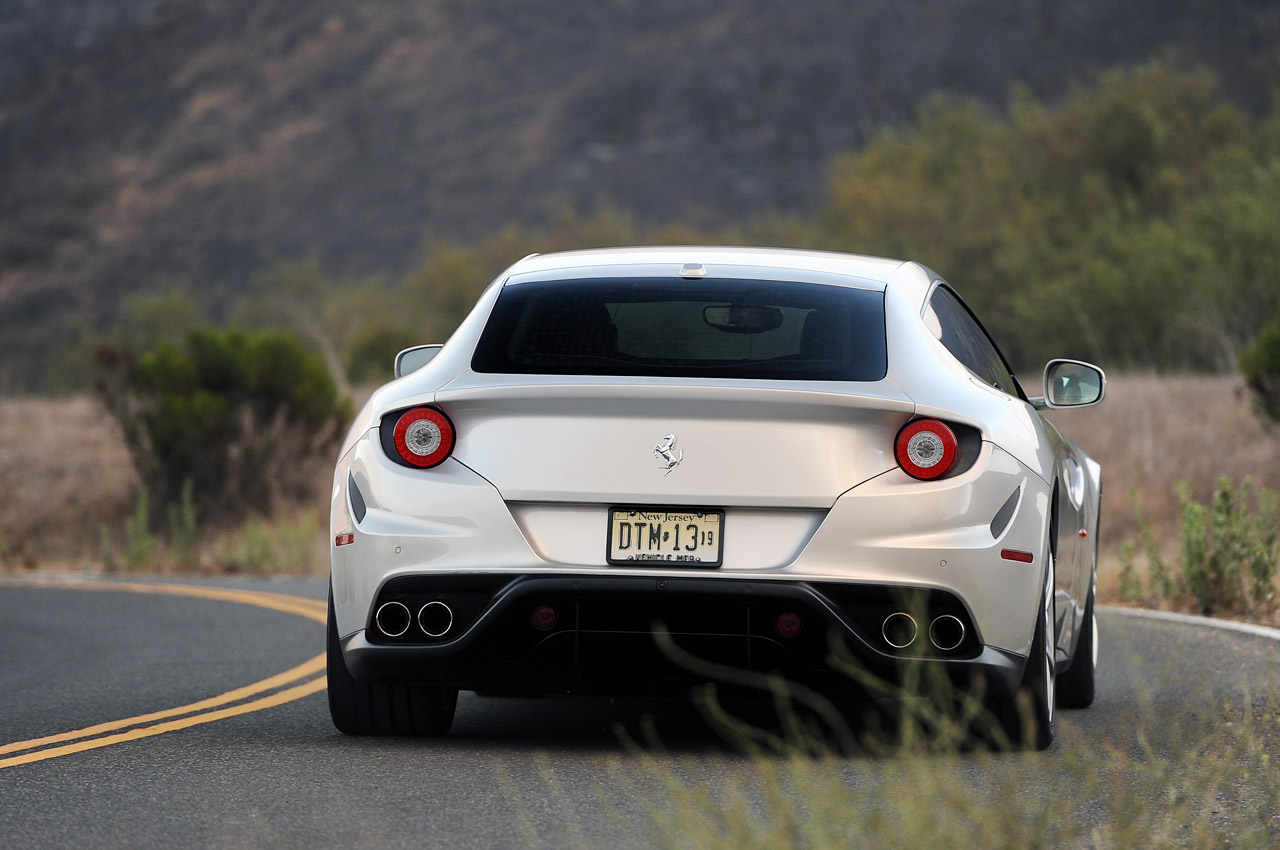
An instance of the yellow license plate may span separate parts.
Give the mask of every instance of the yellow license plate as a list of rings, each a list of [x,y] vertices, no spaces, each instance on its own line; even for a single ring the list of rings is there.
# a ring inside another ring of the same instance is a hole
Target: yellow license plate
[[[606,558],[610,564],[633,565],[648,563],[661,563],[679,566],[716,567],[722,564],[724,511],[658,510],[611,508],[609,514],[609,528]]]

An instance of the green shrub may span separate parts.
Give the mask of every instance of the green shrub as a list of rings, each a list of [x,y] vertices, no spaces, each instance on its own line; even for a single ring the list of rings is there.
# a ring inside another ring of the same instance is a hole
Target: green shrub
[[[193,480],[187,478],[182,485],[180,502],[168,504],[169,544],[180,565],[190,567],[195,565],[198,536],[197,509],[195,505]]]
[[[1252,500],[1250,479],[1245,478],[1237,489],[1230,477],[1219,478],[1210,506],[1192,500],[1185,482],[1179,486],[1179,499],[1182,510],[1182,576],[1186,592],[1206,614],[1218,612],[1236,612],[1269,606],[1274,599],[1277,556],[1277,511],[1279,494],[1260,489]],[[1256,504],[1256,513],[1250,510],[1250,501]]]
[[[1130,499],[1134,509],[1138,527],[1148,565],[1148,583],[1151,595],[1156,598],[1166,598],[1173,595],[1175,586],[1174,580],[1161,554],[1158,540],[1153,530],[1142,513],[1137,488],[1130,488]],[[1131,554],[1132,547],[1130,543],[1129,548]]]
[[[319,568],[327,569],[327,551],[321,531],[319,514],[314,511],[304,511],[292,520],[279,519],[270,522],[252,516],[239,528],[223,536],[216,546],[217,558],[222,566],[232,572],[305,574],[314,572]]]
[[[1230,369],[1233,350],[1253,339],[1280,299],[1280,240],[1274,236],[1280,215],[1280,167],[1275,146],[1264,143],[1268,127],[1227,102],[1210,74],[1168,59],[1105,73],[1055,103],[1041,103],[1017,91],[1006,113],[973,101],[939,97],[922,108],[913,124],[883,131],[858,150],[834,158],[827,185],[828,201],[820,217],[823,247],[919,260],[948,275],[990,328],[1016,366],[1035,366],[1063,352],[1145,368]]]
[[[1122,601],[1129,602],[1141,601],[1144,596],[1140,579],[1137,574],[1134,562],[1135,547],[1133,541],[1127,539],[1122,546],[1121,555],[1121,570],[1119,576],[1119,593]]]
[[[178,343],[188,331],[205,323],[205,302],[209,297],[208,291],[199,290],[184,281],[162,280],[153,288],[124,295],[116,308],[117,322],[105,331],[95,327],[86,316],[75,316],[69,329],[50,354],[45,376],[45,388],[59,392],[92,390],[95,376],[93,370],[85,368],[86,363],[92,362],[96,353],[104,348],[128,353],[134,358],[166,341]]]
[[[413,331],[402,325],[391,323],[384,323],[370,326],[356,335],[347,350],[346,367],[348,378],[353,384],[383,384],[392,378],[394,357],[399,351],[417,344],[444,341],[422,339]]]
[[[1253,345],[1241,353],[1239,360],[1240,370],[1253,393],[1261,411],[1270,421],[1280,421],[1280,313],[1276,318],[1262,330]]]
[[[269,528],[265,522],[255,517],[251,517],[245,523],[236,537],[224,543],[219,558],[227,568],[234,572],[263,573],[275,572],[278,568],[278,560],[275,548],[272,542]]]
[[[138,493],[133,514],[124,519],[125,563],[129,569],[140,569],[153,565],[159,546],[159,541],[149,530],[149,491],[145,487]]]
[[[310,497],[321,460],[327,464],[329,452],[351,414],[349,404],[341,398],[323,360],[289,332],[207,328],[189,331],[181,346],[167,341],[135,360],[127,350],[106,348],[99,351],[100,396],[121,425],[144,485],[155,495],[157,505],[181,504],[183,491],[190,486],[191,517],[197,508],[208,515],[239,517],[255,511],[269,511],[278,501]]]
[[[273,535],[277,569],[292,574],[306,574],[328,570],[328,551],[319,513],[315,511],[305,511],[294,519],[277,522]],[[322,521],[327,524],[327,519]]]
[[[1180,507],[1180,552],[1177,575],[1170,574],[1157,548],[1155,536],[1141,513],[1135,493],[1133,501],[1148,560],[1150,596],[1157,599],[1184,597],[1206,614],[1271,611],[1276,599],[1277,563],[1280,553],[1280,493],[1253,487],[1247,477],[1237,486],[1228,476],[1219,479],[1209,504],[1196,502],[1186,481],[1179,483],[1177,491]],[[1133,601],[1143,596],[1132,567],[1133,543],[1127,542],[1122,556],[1121,597]]]

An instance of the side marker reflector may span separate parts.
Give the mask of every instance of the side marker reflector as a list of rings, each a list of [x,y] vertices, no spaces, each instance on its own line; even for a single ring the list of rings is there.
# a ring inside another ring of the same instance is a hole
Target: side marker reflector
[[[1001,557],[1006,560],[1027,563],[1032,563],[1034,558],[1032,553],[1018,550],[1006,549],[1001,550]]]
[[[346,533],[335,536],[335,545],[340,546],[349,545],[354,543],[355,538],[353,533]]]

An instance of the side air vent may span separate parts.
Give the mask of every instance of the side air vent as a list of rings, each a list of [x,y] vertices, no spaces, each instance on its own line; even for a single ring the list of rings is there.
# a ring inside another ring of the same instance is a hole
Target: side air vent
[[[1010,523],[1018,503],[1021,489],[1017,488],[1010,496],[997,512],[991,521],[990,528],[993,539],[998,539]]]
[[[366,515],[367,511],[366,504],[362,494],[354,480],[353,476],[349,474],[348,481],[348,485],[350,502],[354,518],[357,524],[362,522]]]

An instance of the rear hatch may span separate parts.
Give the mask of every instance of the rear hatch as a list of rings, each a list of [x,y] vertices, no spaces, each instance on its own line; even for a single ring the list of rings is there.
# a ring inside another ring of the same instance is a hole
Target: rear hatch
[[[453,420],[458,437],[453,457],[492,483],[507,501],[587,504],[827,509],[844,491],[895,466],[893,439],[914,405],[888,381],[857,385],[789,382],[772,386],[678,378],[577,376],[542,377],[524,384],[509,376],[468,373],[437,394],[436,401]]]
[[[827,509],[842,492],[894,466],[892,440],[914,406],[888,381],[883,286],[848,277],[843,283],[789,280],[777,269],[767,279],[628,277],[508,282],[500,294],[473,353],[471,370],[437,393],[437,401],[454,419],[459,435],[454,457],[493,483],[510,502]]]

